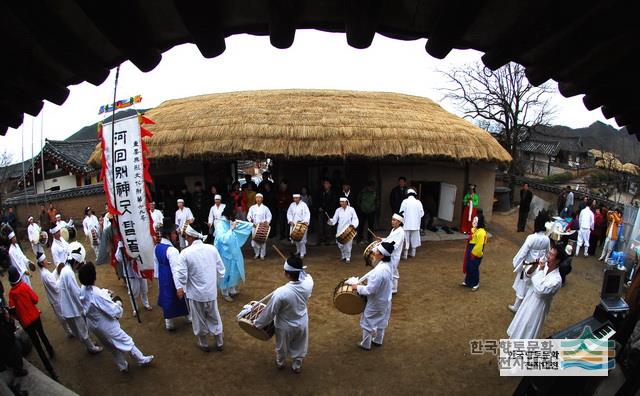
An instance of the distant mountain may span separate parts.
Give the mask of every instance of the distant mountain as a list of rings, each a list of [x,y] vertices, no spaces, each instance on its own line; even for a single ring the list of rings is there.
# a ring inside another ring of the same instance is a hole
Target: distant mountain
[[[599,121],[598,121],[585,128],[580,128],[574,129],[564,126],[539,127],[538,131],[548,136],[556,136],[560,138],[579,137],[585,150],[594,149],[611,152],[617,155],[623,163],[630,162],[640,165],[640,141],[628,133],[626,128],[618,129]]]
[[[93,139],[97,139],[97,130],[98,122],[91,125],[86,126],[82,128],[78,131],[66,139],[66,141],[72,141]],[[144,113],[148,109],[126,109],[119,111],[115,114],[115,119],[117,120],[128,117],[137,113]],[[99,122],[105,123],[111,121],[111,115],[109,113],[109,116]]]

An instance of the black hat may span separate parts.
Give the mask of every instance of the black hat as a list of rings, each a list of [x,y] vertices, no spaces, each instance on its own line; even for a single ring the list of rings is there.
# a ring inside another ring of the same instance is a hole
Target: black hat
[[[8,274],[10,285],[14,285],[20,282],[21,276],[15,266],[11,265],[8,270]]]
[[[177,226],[170,217],[166,217],[164,218],[163,219],[163,224],[161,228],[159,230],[161,234],[167,234],[172,232],[176,230]]]
[[[380,247],[378,248],[381,254],[385,256],[391,256],[394,250],[394,242],[381,242]],[[381,246],[382,249],[380,249]]]

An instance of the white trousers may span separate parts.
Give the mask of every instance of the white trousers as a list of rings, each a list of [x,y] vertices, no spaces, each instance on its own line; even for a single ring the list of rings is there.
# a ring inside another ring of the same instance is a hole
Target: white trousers
[[[61,316],[61,315],[53,304],[51,304],[52,309],[57,319],[63,328],[66,334],[69,335],[74,335],[70,327],[66,321],[64,317]]]
[[[132,306],[133,308],[134,303],[133,303],[135,299],[140,298],[144,307],[149,307],[150,305],[148,299],[148,284],[146,279],[142,278],[129,278],[129,281],[133,295],[129,295]],[[138,309],[140,308],[138,304]]]
[[[96,347],[92,340],[89,337],[88,329],[86,323],[85,317],[72,317],[70,318],[65,318],[65,322],[66,322],[73,335],[85,345],[88,350],[92,350]]]
[[[306,254],[306,252],[307,232],[306,231],[300,241],[297,242],[292,240],[292,242],[296,247],[296,254],[299,254],[302,259]]]
[[[232,287],[224,289],[221,289],[221,292],[223,296],[229,296],[237,293],[237,290],[235,286]]]
[[[399,261],[392,260],[392,271],[393,275],[392,288],[392,293],[397,293],[398,289],[399,275],[399,271],[398,267],[399,265]]]
[[[350,259],[351,255],[353,240],[351,240],[344,245],[337,242],[337,244],[341,252],[341,258],[344,259]]]
[[[217,300],[201,302],[188,299],[189,310],[191,314],[192,324],[194,334],[200,338],[209,335],[217,336],[223,333],[223,324],[218,309]]]
[[[578,237],[576,250],[575,255],[579,255],[580,248],[584,245],[585,249],[585,254],[589,246],[589,241],[591,230],[588,228],[580,228],[578,232]]]
[[[92,242],[91,246],[94,252],[97,261],[98,253],[99,255],[100,245],[98,244],[93,244]]]
[[[604,259],[605,261],[609,259],[610,256],[613,251],[613,248],[616,242],[617,241],[612,241],[608,236],[605,240],[600,258],[598,259],[602,260]]]
[[[306,357],[308,349],[308,326],[294,327],[289,326],[282,328],[277,328],[276,326],[275,333],[276,343],[275,348],[277,364],[284,364],[285,359],[289,356],[293,359],[292,368],[300,368],[304,357]]]
[[[36,257],[37,260],[38,254],[39,253],[43,253],[44,255],[44,250],[43,245],[39,243],[37,244],[35,244],[31,243],[31,247],[35,257]]]
[[[180,249],[184,249],[187,245],[186,241],[182,235],[178,235],[179,239],[179,245]]]
[[[145,361],[145,357],[143,353],[134,345],[132,349],[128,351],[120,350],[113,344],[107,340],[103,339],[99,337],[101,342],[104,344],[111,353],[117,366],[119,370],[124,370],[128,368],[128,364],[126,360],[125,353],[129,353],[135,359],[137,363],[142,363]]]
[[[385,329],[377,329],[376,333],[363,329],[363,334],[361,344],[364,348],[369,349],[371,348],[371,343],[372,341],[376,343],[382,345],[384,337]]]
[[[405,248],[404,246],[405,251],[411,248],[413,253],[412,252],[411,256],[415,256],[415,249],[421,246],[421,239],[419,230],[405,230]]]
[[[255,256],[260,256],[258,257],[264,258],[266,254],[267,246],[266,242],[262,243],[259,243],[253,240],[252,239],[251,244],[255,254]]]

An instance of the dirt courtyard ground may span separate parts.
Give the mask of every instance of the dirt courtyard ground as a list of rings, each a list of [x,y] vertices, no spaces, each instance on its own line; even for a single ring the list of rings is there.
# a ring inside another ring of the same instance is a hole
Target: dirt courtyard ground
[[[245,303],[265,295],[283,283],[281,260],[271,248],[265,262],[246,260],[247,280],[234,304],[219,300],[225,335],[225,348],[223,352],[204,353],[198,349],[190,325],[184,323],[174,332],[165,332],[160,308],[154,305],[153,312],[142,312],[142,323],[138,324],[132,315],[125,289],[108,266],[100,266],[97,285],[116,291],[126,302],[122,326],[144,353],[157,356],[149,368],[140,368],[132,364],[130,374],[120,374],[107,351],[91,357],[78,341],[66,338],[52,314],[38,276],[33,277],[34,288],[41,298],[40,308],[43,312],[45,328],[58,353],[54,364],[63,384],[82,395],[167,394],[292,394],[356,394],[461,394],[510,395],[519,382],[518,378],[500,377],[494,355],[470,355],[469,340],[506,338],[506,330],[513,316],[506,307],[514,298],[511,260],[527,234],[514,232],[517,214],[507,216],[495,215],[488,229],[493,235],[487,246],[481,268],[481,285],[477,293],[457,285],[462,281],[461,266],[464,241],[428,243],[418,250],[418,258],[400,262],[400,292],[394,297],[392,314],[384,346],[368,352],[359,350],[355,345],[361,335],[358,316],[344,315],[332,307],[332,294],[335,286],[342,278],[366,273],[361,254],[366,245],[354,245],[354,261],[348,265],[338,261],[339,252],[336,246],[310,247],[305,263],[315,280],[315,287],[309,303],[310,329],[309,355],[304,361],[302,374],[296,375],[288,369],[278,371],[274,365],[274,340],[263,342],[250,337],[238,327],[235,317]],[[545,337],[590,315],[598,301],[603,266],[594,258],[575,258],[567,284],[555,297],[541,336]],[[37,366],[42,367],[37,355],[33,352],[28,359]],[[156,302],[157,284],[150,289],[150,301]]]

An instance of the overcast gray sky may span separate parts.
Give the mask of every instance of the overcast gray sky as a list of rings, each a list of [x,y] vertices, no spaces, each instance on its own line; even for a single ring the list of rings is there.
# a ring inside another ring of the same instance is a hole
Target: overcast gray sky
[[[446,86],[446,81],[437,70],[445,70],[454,66],[473,63],[480,60],[481,53],[471,50],[453,52],[444,60],[432,59],[424,49],[426,40],[406,41],[393,40],[377,35],[369,49],[359,50],[348,46],[345,35],[308,30],[298,30],[292,48],[280,50],[270,46],[269,38],[244,35],[232,36],[226,40],[227,50],[221,55],[212,59],[204,59],[194,45],[189,44],[176,47],[163,54],[162,62],[150,73],[142,73],[129,62],[122,65],[117,97],[121,99],[140,94],[143,98],[140,108],[154,107],[166,100],[202,94],[246,90],[300,88],[333,89],[398,92],[431,98],[453,113],[459,114],[459,109],[442,100],[443,94],[437,89]],[[112,102],[115,69],[100,87],[85,83],[70,87],[71,92],[66,102],[61,107],[45,102],[44,111],[37,117],[26,116],[23,126],[17,130],[10,129],[5,137],[0,137],[0,152],[7,150],[13,155],[13,163],[21,160],[20,147],[24,147],[25,159],[30,157],[32,149],[32,128],[34,153],[39,151],[41,126],[45,138],[56,140],[64,139],[84,126],[99,121],[98,110],[101,104]],[[552,123],[576,128],[587,126],[598,120],[617,126],[604,118],[599,110],[589,112],[584,107],[580,97],[565,98],[558,94],[553,99],[557,111]]]

